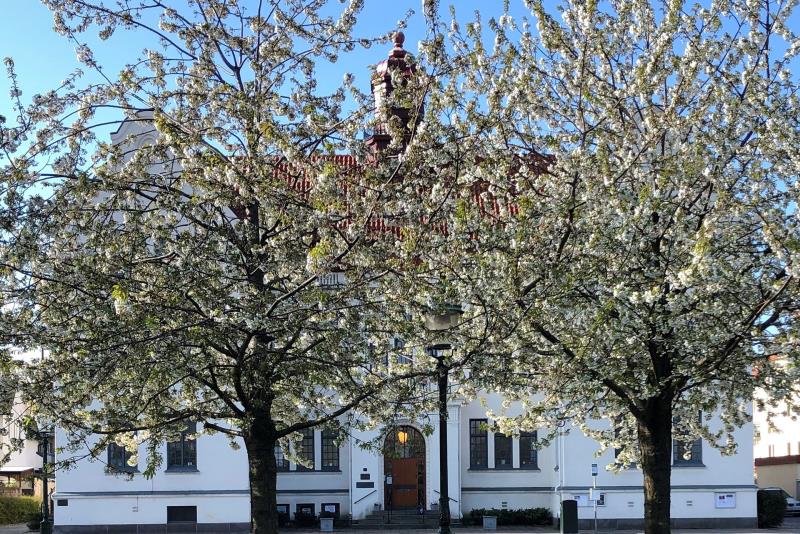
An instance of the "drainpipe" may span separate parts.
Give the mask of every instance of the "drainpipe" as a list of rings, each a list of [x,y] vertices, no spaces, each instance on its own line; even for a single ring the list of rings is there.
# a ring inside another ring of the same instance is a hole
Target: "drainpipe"
[[[354,492],[353,483],[353,469],[354,469],[352,453],[352,435],[351,431],[348,435],[348,462],[349,474],[348,478],[349,482],[348,490],[349,502],[349,511],[351,519],[350,527],[352,525],[352,521],[354,517],[354,509],[353,490]]]

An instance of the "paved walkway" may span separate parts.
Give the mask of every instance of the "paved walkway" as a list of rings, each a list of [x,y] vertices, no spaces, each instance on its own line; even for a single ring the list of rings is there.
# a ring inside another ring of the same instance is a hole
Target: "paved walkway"
[[[723,534],[789,534],[800,534],[800,517],[786,517],[782,527],[774,529],[673,529],[671,534],[704,534],[708,533]],[[435,532],[436,528],[426,529],[382,529],[378,530],[352,529],[336,529],[335,533],[351,534],[431,534]],[[558,529],[550,527],[499,527],[496,532],[500,534],[529,534],[558,533]],[[479,527],[461,527],[457,526],[453,528],[455,534],[476,534],[488,532]],[[643,534],[643,530],[598,530],[598,533],[607,534]],[[301,534],[319,534],[319,530],[292,530],[283,531],[287,534],[294,533]],[[594,530],[581,530],[580,534],[593,534]]]
[[[707,533],[726,534],[789,534],[800,534],[800,517],[786,518],[782,527],[777,529],[720,529],[716,530],[694,529],[682,529],[672,530],[672,534],[703,534]],[[349,534],[431,534],[435,532],[436,528],[426,529],[382,529],[373,531],[362,529],[336,529],[335,533]],[[557,529],[546,527],[499,527],[496,532],[500,534],[530,534],[557,533]],[[29,532],[25,524],[0,526],[0,534],[23,534]],[[477,534],[487,532],[478,527],[456,527],[452,530],[457,534],[461,533],[468,534]],[[319,534],[319,529],[289,529],[282,532],[286,534]],[[642,530],[624,530],[606,531],[600,530],[599,533],[608,534],[642,534]],[[593,534],[593,530],[580,530],[581,534]]]

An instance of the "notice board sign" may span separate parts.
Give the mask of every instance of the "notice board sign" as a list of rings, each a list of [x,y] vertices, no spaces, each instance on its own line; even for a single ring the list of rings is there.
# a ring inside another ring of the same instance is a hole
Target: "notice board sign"
[[[736,493],[715,493],[715,508],[736,508]]]

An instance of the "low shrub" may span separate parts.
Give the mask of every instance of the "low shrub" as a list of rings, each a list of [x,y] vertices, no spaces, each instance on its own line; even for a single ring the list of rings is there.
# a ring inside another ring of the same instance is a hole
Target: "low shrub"
[[[781,491],[758,490],[757,495],[757,515],[759,528],[770,528],[782,526],[787,503],[785,497]]]
[[[278,512],[278,523],[279,527],[284,527],[288,524],[289,520],[289,514],[287,513]]]
[[[28,518],[27,525],[28,529],[32,531],[36,531],[40,530],[42,520],[43,516],[41,512],[37,512]]]
[[[493,516],[497,517],[497,526],[503,526],[523,525],[528,526],[536,525],[541,526],[547,526],[552,525],[553,519],[552,513],[549,509],[539,507],[537,508],[515,509],[474,509],[469,512],[462,522],[474,525],[482,525],[482,516]]]
[[[40,513],[41,501],[32,497],[20,497],[0,496],[0,524],[4,525],[11,524],[25,523],[35,514]]]
[[[303,527],[309,527],[317,524],[317,517],[312,514],[307,514],[299,512],[296,512],[294,518],[294,522],[296,526]]]

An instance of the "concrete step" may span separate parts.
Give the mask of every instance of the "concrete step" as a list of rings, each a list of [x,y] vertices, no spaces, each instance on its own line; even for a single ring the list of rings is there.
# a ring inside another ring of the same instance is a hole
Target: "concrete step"
[[[425,528],[432,528],[438,526],[439,514],[438,510],[426,510],[423,515],[413,509],[402,509],[389,511],[384,510],[370,513],[367,517],[353,522],[353,528],[358,529],[402,529]],[[461,524],[459,520],[452,520],[453,525]]]
[[[356,530],[390,530],[425,529],[436,528],[438,525],[438,518],[426,518],[424,523],[419,521],[415,522],[400,522],[392,520],[390,523],[372,522],[366,522],[363,520],[353,522],[352,528]],[[454,519],[451,524],[455,527],[460,526],[460,521]]]

